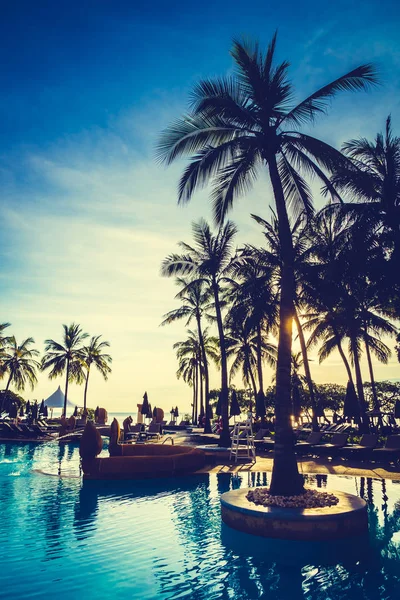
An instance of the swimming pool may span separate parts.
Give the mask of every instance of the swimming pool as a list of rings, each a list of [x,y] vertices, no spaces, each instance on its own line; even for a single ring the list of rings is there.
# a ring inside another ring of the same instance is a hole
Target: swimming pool
[[[329,545],[274,541],[248,536],[221,526],[219,497],[221,493],[242,486],[267,485],[269,476],[265,473],[215,474],[142,482],[80,482],[78,446],[56,444],[24,445],[0,443],[0,550],[0,596],[17,598],[40,598],[53,595],[59,600],[79,598],[88,599],[199,599],[342,600],[396,599],[400,597],[400,481],[393,481],[320,475],[308,476],[308,484],[329,489],[339,489],[363,496],[369,505],[370,539]],[[60,464],[62,477],[57,476]]]

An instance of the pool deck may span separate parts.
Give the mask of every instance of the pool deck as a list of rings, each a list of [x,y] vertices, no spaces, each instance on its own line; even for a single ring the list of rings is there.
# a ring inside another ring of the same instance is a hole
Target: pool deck
[[[329,459],[315,459],[298,457],[298,461],[299,471],[303,474],[329,474],[395,480],[400,480],[400,472],[395,467],[390,465],[384,466],[367,462],[345,461],[338,459],[330,461]],[[257,456],[256,463],[247,462],[247,459],[239,458],[237,463],[218,457],[216,459],[216,464],[207,466],[199,472],[218,473],[237,473],[250,471],[259,472],[272,472],[273,458],[269,456]]]
[[[297,456],[299,471],[303,474],[328,474],[374,478],[381,479],[400,480],[400,473],[399,466],[389,463],[384,464],[367,461],[361,461],[354,459],[346,460],[339,458],[334,459],[324,458]],[[273,465],[273,451],[267,452],[261,452],[257,449],[257,454],[256,463],[251,462],[246,458],[239,457],[237,462],[230,460],[228,452],[222,453],[215,452],[212,465],[208,465],[199,472],[218,473],[235,473],[251,471],[258,472],[271,472]],[[197,433],[200,439],[204,436],[204,440],[208,443],[213,442],[218,443],[218,435]]]

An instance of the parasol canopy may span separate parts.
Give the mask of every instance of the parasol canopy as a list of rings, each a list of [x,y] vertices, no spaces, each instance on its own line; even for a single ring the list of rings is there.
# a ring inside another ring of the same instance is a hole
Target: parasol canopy
[[[265,417],[266,413],[265,404],[265,396],[262,390],[261,390],[257,393],[256,400],[256,418],[260,417],[261,418]]]
[[[221,416],[222,412],[221,405],[221,393],[219,393],[217,405],[215,411],[217,416]]]
[[[177,405],[174,410],[174,415],[175,417],[179,417],[179,413]]]
[[[147,392],[145,392],[143,396],[143,404],[142,402],[141,412],[144,417],[148,416],[149,409],[149,405]]]
[[[400,419],[400,400],[396,400],[395,406],[394,409],[394,416],[396,419]]]
[[[348,381],[344,403],[343,413],[344,417],[353,418],[360,418],[360,411],[357,397],[353,383],[350,381]]]
[[[241,410],[238,403],[236,390],[233,390],[231,396],[230,410],[229,415],[230,417],[235,416],[237,416],[241,414]]]

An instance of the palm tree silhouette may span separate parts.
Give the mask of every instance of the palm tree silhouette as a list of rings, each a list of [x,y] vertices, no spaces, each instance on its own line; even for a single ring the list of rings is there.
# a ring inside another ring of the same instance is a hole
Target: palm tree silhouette
[[[84,377],[85,381],[84,396],[84,411],[86,414],[87,397],[87,393],[90,371],[92,365],[98,370],[105,380],[107,380],[108,376],[111,372],[111,368],[110,366],[112,359],[110,355],[103,352],[105,349],[110,347],[110,343],[107,341],[100,341],[101,335],[96,336],[92,336],[88,345],[83,347],[82,360],[82,367],[85,372]]]
[[[40,364],[35,357],[39,356],[39,351],[29,347],[36,342],[32,337],[23,340],[21,344],[18,344],[14,336],[10,336],[7,340],[5,348],[2,353],[2,367],[3,373],[8,373],[8,379],[5,390],[7,392],[11,383],[20,391],[25,389],[26,383],[29,383],[32,390],[37,382],[37,376],[36,371],[40,368]]]
[[[204,280],[200,279],[191,281],[178,277],[176,281],[182,288],[176,296],[182,303],[180,307],[169,312],[164,315],[161,325],[169,324],[184,319],[186,320],[186,326],[189,326],[194,318],[196,322],[198,337],[201,348],[202,358],[202,364],[204,372],[205,386],[205,418],[204,433],[211,433],[210,415],[209,394],[209,374],[207,354],[205,348],[203,332],[203,317],[210,320],[210,315],[207,315],[207,311],[211,309],[210,303],[211,291]],[[202,406],[199,411],[202,412]]]
[[[352,160],[343,164],[332,176],[332,181],[338,189],[348,194],[351,200],[356,202],[346,207],[354,216],[362,221],[368,228],[383,225],[386,233],[386,245],[394,247],[396,259],[399,260],[400,248],[400,138],[393,136],[391,125],[391,117],[387,116],[385,134],[379,133],[372,143],[365,138],[353,139],[343,144],[342,150]]]
[[[216,222],[222,223],[236,198],[250,189],[260,169],[268,168],[275,201],[283,262],[280,304],[280,323],[277,373],[276,439],[273,474],[270,491],[274,494],[297,494],[303,490],[303,482],[298,472],[290,417],[291,411],[290,378],[293,306],[295,288],[292,240],[287,208],[311,215],[313,211],[311,191],[300,173],[315,175],[323,181],[332,194],[337,194],[323,170],[332,171],[345,161],[342,154],[317,138],[299,131],[301,125],[311,122],[325,111],[330,100],[340,92],[366,89],[377,81],[375,71],[371,65],[360,66],[318,90],[297,105],[293,107],[293,87],[288,77],[288,63],[274,64],[276,33],[264,54],[257,43],[234,41],[231,53],[237,70],[233,76],[202,81],[195,86],[191,96],[191,112],[182,119],[174,122],[162,135],[158,145],[158,157],[168,164],[183,156],[190,156],[190,161],[180,179],[178,193],[179,203],[188,202],[196,190],[213,181],[212,198]],[[221,388],[226,389],[225,381]]]
[[[227,297],[232,303],[228,316],[231,329],[235,329],[237,323],[239,327],[239,333],[245,333],[245,337],[249,337],[250,330],[253,329],[256,354],[256,367],[258,378],[258,392],[264,392],[263,371],[264,357],[270,365],[276,364],[276,348],[267,342],[267,337],[270,332],[277,330],[279,301],[273,279],[274,272],[269,263],[265,259],[265,255],[263,251],[252,246],[246,245],[239,255],[240,259],[233,265],[235,280],[231,284]]]
[[[50,369],[49,378],[53,379],[65,373],[66,377],[63,413],[66,417],[68,390],[69,382],[77,379],[80,368],[85,355],[82,343],[89,335],[83,332],[79,324],[72,323],[70,326],[63,324],[63,339],[61,343],[51,339],[45,340],[45,355],[43,356],[41,366],[42,370]]]
[[[221,301],[221,286],[230,281],[229,277],[232,267],[233,241],[237,231],[233,223],[228,222],[218,230],[217,235],[213,234],[210,227],[203,219],[198,222],[194,223],[192,227],[195,245],[191,246],[183,242],[178,243],[186,254],[170,254],[162,263],[161,272],[162,276],[191,275],[196,279],[204,280],[212,292],[218,330],[221,356],[221,406],[223,427],[220,437],[220,446],[230,446],[228,399],[228,375],[226,350]]]

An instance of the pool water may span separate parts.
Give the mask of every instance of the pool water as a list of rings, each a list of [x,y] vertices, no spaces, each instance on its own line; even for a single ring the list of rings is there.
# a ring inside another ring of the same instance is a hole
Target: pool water
[[[369,504],[370,539],[352,540],[343,543],[315,544],[266,540],[234,531],[221,524],[219,496],[226,491],[245,486],[268,485],[269,475],[264,473],[214,474],[144,482],[82,482],[79,476],[78,446],[57,444],[21,445],[0,443],[0,597],[22,598],[91,599],[199,599],[340,600],[400,599],[400,481],[317,475],[306,478],[309,485],[327,489],[338,489],[363,496]]]

